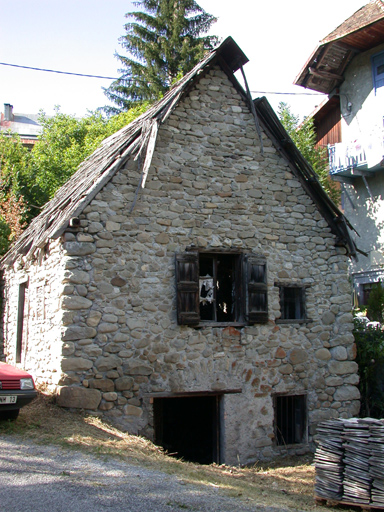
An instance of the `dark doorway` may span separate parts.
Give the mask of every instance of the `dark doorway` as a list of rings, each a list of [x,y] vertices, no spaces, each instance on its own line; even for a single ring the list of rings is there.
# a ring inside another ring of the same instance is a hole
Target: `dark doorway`
[[[154,405],[155,443],[163,447],[170,454],[188,461],[204,464],[208,464],[219,461],[220,423],[220,406],[221,396],[197,396],[162,398],[154,398]]]

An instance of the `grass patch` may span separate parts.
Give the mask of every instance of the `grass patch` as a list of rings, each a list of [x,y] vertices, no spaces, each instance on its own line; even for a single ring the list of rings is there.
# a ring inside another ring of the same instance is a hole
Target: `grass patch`
[[[349,511],[349,508],[323,506],[317,507],[314,502],[313,495],[315,473],[311,456],[281,459],[272,463],[260,464],[244,468],[213,464],[208,466],[185,462],[167,456],[162,449],[142,437],[130,435],[115,428],[96,417],[70,412],[55,405],[53,397],[40,392],[38,398],[32,403],[20,410],[19,418],[13,422],[8,421],[0,422],[0,435],[15,435],[25,439],[30,439],[39,444],[52,444],[83,451],[104,457],[115,457],[133,464],[177,475],[183,482],[219,488],[228,495],[261,505],[291,508],[297,510],[326,512],[338,510]]]

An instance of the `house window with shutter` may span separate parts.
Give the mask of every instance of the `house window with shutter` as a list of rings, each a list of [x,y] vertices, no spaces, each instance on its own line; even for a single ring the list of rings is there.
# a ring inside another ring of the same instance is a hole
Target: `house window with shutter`
[[[305,304],[305,286],[289,284],[274,283],[279,289],[281,316],[277,321],[280,322],[287,321],[289,322],[294,321],[298,322],[307,320]]]
[[[176,255],[177,307],[179,324],[196,325],[208,323],[223,324],[237,324],[266,323],[268,318],[266,260],[262,257],[249,254],[226,252],[215,252],[189,251],[185,253]]]

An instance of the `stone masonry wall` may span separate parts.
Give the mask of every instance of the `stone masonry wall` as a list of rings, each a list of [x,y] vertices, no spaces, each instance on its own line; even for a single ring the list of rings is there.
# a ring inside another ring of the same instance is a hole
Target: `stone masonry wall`
[[[103,189],[82,213],[79,233],[67,232],[63,239],[65,274],[62,293],[63,321],[62,345],[63,353],[59,403],[69,407],[83,407],[103,416],[121,428],[153,438],[153,413],[151,397],[154,393],[163,393],[241,389],[241,394],[224,395],[224,459],[226,463],[248,463],[260,458],[268,458],[282,451],[274,442],[273,394],[302,392],[307,395],[310,441],[316,422],[332,417],[348,417],[359,413],[357,366],[354,360],[349,284],[346,276],[348,263],[343,249],[335,247],[335,239],[326,223],[267,137],[263,134],[265,156],[260,155],[260,146],[252,116],[224,73],[218,67],[203,77],[160,129],[157,144],[145,189],[140,191],[134,210],[130,213],[140,177],[136,162],[130,162]],[[268,268],[269,323],[239,328],[210,326],[195,328],[176,324],[175,253],[181,253],[192,244],[203,249],[235,248],[266,256]],[[309,285],[306,295],[308,323],[279,324],[280,306],[276,281]]]
[[[26,295],[24,310],[23,335],[20,366],[26,370],[31,371],[36,381],[43,383],[54,390],[61,377],[61,363],[62,351],[61,326],[63,314],[61,308],[61,295],[63,291],[63,283],[64,271],[63,260],[64,256],[61,241],[54,241],[46,249],[39,263],[25,264],[20,260],[4,274],[4,301],[5,309],[3,319],[4,354],[7,363],[16,365],[16,347],[19,288],[20,283],[28,281],[28,291]]]

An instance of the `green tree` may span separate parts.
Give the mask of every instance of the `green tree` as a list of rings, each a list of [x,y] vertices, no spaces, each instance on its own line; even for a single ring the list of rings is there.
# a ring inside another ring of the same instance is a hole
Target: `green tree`
[[[128,111],[107,119],[99,113],[92,113],[81,119],[62,113],[58,109],[52,118],[41,112],[39,120],[43,129],[34,147],[29,151],[22,143],[19,137],[10,133],[0,134],[0,255],[4,254],[13,240],[18,236],[23,228],[39,213],[46,202],[52,198],[57,190],[74,174],[81,162],[91,155],[104,139],[124,127],[144,112],[149,107],[149,103],[142,103]]]
[[[48,117],[43,112],[38,120],[44,129],[32,151],[30,169],[33,174],[34,184],[39,197],[32,199],[36,205],[43,206],[54,194],[73,174],[84,160],[93,153],[103,140],[131,122],[148,108],[149,103],[142,103],[126,112],[107,119],[97,112],[80,119],[67,114],[60,113],[58,109],[53,117]]]
[[[28,179],[31,159],[30,152],[22,143],[19,136],[3,131],[0,135],[0,255],[4,254],[8,248],[9,244],[20,234],[25,224],[27,209],[24,196],[29,194],[29,183]]]
[[[281,102],[278,108],[278,116],[284,127],[293,141],[304,157],[309,162],[316,173],[322,186],[334,202],[338,204],[340,200],[340,191],[336,183],[330,179],[329,174],[328,159],[327,150],[323,147],[316,146],[316,134],[312,118],[308,117],[301,123],[298,116],[294,115],[291,111],[289,106],[285,103]]]
[[[141,0],[133,4],[138,7],[142,7],[143,11],[130,12],[125,15],[131,21],[125,25],[126,34],[120,38],[121,45],[126,50],[128,55],[116,55],[123,66],[119,71],[122,75],[105,90],[105,94],[116,106],[104,108],[109,113],[115,113],[130,109],[136,102],[157,100],[167,91],[175,80],[189,71],[198,63],[207,51],[212,49],[218,42],[217,37],[204,35],[216,21],[215,17],[207,13],[199,6],[195,0]]]
[[[25,181],[29,172],[30,162],[30,153],[27,148],[23,145],[19,136],[8,132],[0,132],[0,201],[12,195],[18,198],[26,192]]]

